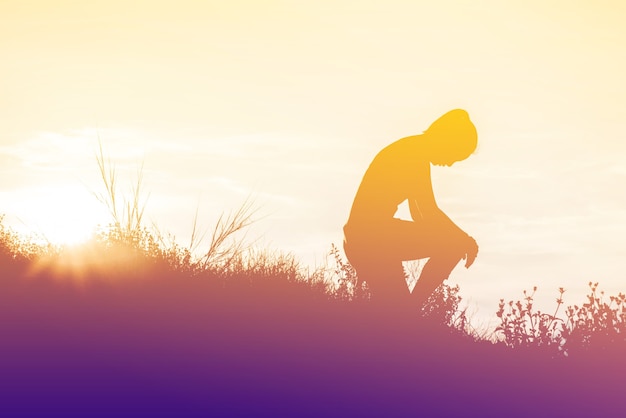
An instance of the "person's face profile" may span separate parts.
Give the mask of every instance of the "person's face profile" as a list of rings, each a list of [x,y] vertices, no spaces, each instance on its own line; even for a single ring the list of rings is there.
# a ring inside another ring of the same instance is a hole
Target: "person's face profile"
[[[467,151],[467,147],[463,146],[457,141],[443,141],[431,149],[430,160],[433,165],[440,166],[451,166],[455,163],[467,159],[472,154],[473,150],[468,153]]]

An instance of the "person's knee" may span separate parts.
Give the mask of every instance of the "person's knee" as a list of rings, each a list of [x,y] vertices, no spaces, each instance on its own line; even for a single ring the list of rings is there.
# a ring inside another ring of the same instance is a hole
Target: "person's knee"
[[[433,247],[431,258],[460,259],[464,257],[467,251],[466,245],[462,240],[456,239],[450,239],[448,240],[442,240],[436,243]]]
[[[458,261],[465,257],[466,250],[462,246],[449,245],[436,248],[435,249],[430,257],[431,260],[443,260]]]
[[[456,242],[451,242],[439,247],[435,250],[430,258],[430,263],[441,264],[453,264],[455,265],[462,259],[466,256],[467,250],[463,244]]]

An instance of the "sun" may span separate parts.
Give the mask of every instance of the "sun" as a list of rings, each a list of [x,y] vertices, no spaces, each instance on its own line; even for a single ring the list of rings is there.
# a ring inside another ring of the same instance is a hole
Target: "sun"
[[[41,226],[44,239],[54,245],[67,246],[76,246],[87,242],[93,235],[96,232],[97,224],[94,224],[89,218],[80,215],[72,218],[71,213],[64,214],[65,216],[56,218],[58,223]]]
[[[83,188],[76,186],[41,187],[31,195],[27,213],[24,214],[24,222],[32,234],[40,240],[54,245],[65,246],[75,246],[84,243],[93,237],[99,226],[108,224],[108,215],[105,207],[91,194]]]

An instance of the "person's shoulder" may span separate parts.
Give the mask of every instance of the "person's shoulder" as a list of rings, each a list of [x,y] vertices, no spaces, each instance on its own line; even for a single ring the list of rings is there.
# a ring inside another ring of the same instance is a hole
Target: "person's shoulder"
[[[424,144],[423,135],[414,135],[401,138],[393,142],[381,150],[380,155],[390,154],[394,156],[402,156],[414,159],[424,155]]]
[[[429,166],[429,162],[424,151],[420,135],[416,136],[410,136],[402,138],[390,144],[381,150],[375,157],[370,165],[370,170],[387,170],[400,171],[413,170],[421,165]]]

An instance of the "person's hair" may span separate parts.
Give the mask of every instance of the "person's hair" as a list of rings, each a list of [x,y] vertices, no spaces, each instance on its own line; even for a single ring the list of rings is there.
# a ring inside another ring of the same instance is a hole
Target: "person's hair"
[[[446,113],[433,122],[425,132],[427,135],[437,139],[437,141],[444,141],[445,145],[452,146],[457,149],[467,151],[467,155],[473,153],[477,146],[477,132],[475,126],[471,121],[467,112],[461,109],[455,109]]]

